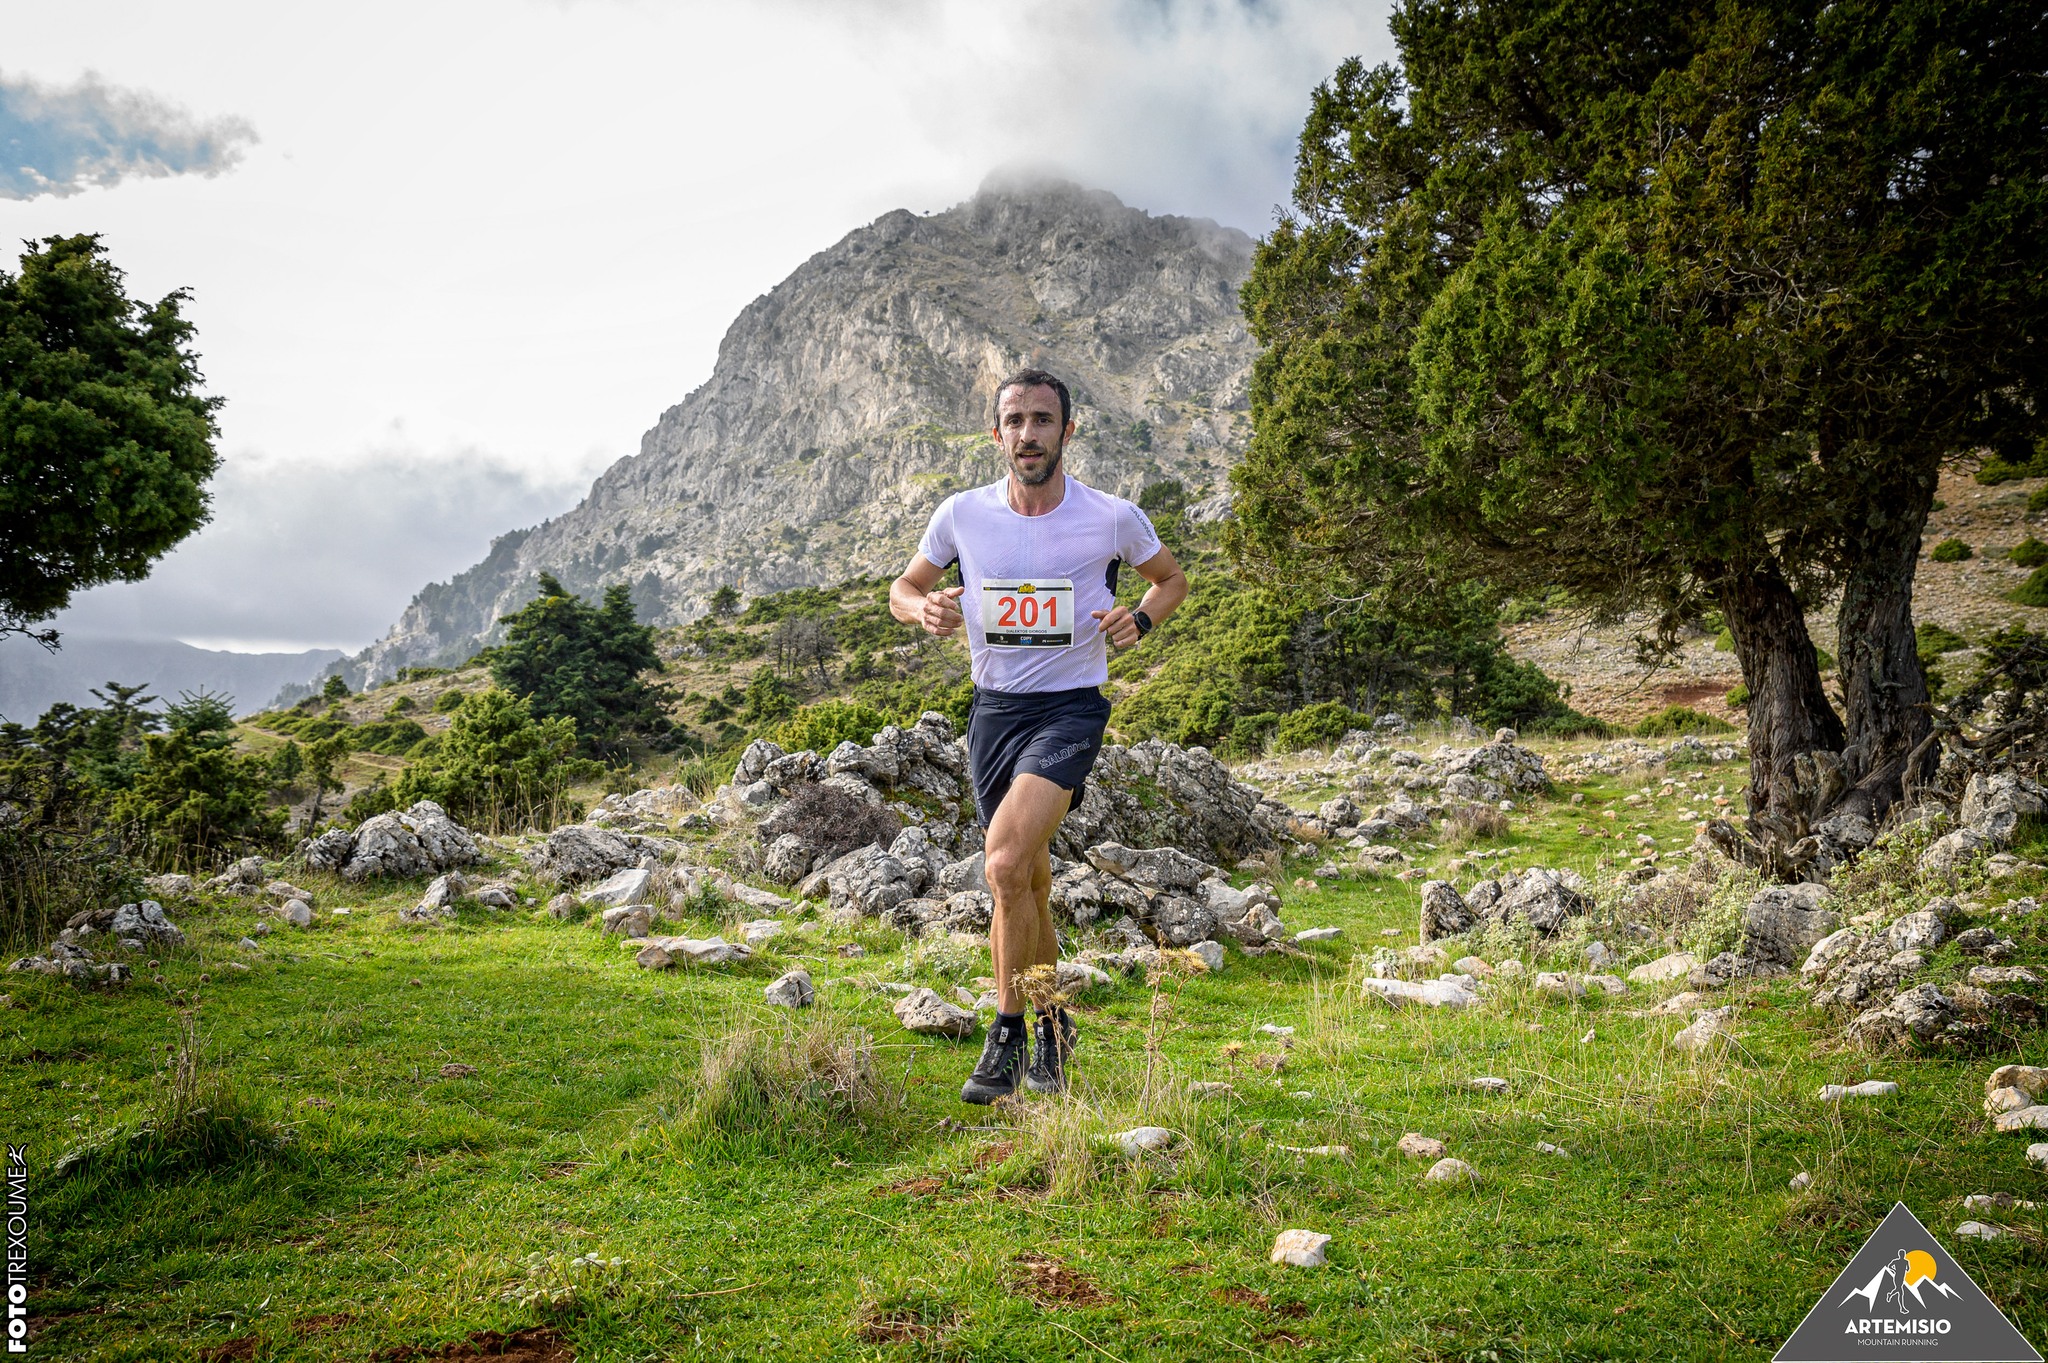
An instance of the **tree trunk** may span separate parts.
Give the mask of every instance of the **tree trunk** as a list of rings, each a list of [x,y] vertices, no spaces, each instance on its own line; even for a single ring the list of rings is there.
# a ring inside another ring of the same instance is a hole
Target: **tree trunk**
[[[1796,874],[1786,854],[1806,833],[1810,814],[1833,803],[1843,787],[1835,754],[1842,749],[1845,729],[1823,690],[1814,649],[1800,605],[1775,562],[1767,561],[1723,573],[1716,592],[1751,694],[1748,707],[1751,761],[1749,834],[1768,869],[1779,875]]]
[[[1931,745],[1911,772],[1907,760],[1931,730],[1926,678],[1918,657],[1912,612],[1912,590],[1921,538],[1936,482],[1931,469],[1906,498],[1872,503],[1846,577],[1838,617],[1838,661],[1846,710],[1846,741],[1843,752],[1844,774],[1853,785],[1839,808],[1861,815],[1875,827],[1900,796],[1903,781],[1923,781],[1930,775],[1936,754]]]

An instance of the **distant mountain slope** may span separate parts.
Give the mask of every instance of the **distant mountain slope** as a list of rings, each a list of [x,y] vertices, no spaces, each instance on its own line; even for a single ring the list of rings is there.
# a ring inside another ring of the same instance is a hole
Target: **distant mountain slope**
[[[1090,482],[1128,495],[1169,476],[1193,489],[1218,488],[1249,434],[1245,395],[1255,349],[1241,322],[1236,293],[1249,269],[1251,238],[1208,221],[1153,216],[1072,184],[990,184],[967,203],[928,217],[893,211],[820,253],[740,314],[724,338],[712,376],[645,434],[640,452],[607,470],[576,509],[541,526],[503,535],[479,565],[421,591],[388,636],[351,661],[350,679],[375,682],[407,664],[457,662],[489,638],[495,620],[532,598],[543,570],[585,594],[627,582],[645,618],[669,625],[694,618],[721,583],[751,594],[898,569],[935,504],[948,492],[994,478],[1001,471],[985,436],[994,388],[1004,374],[1028,362],[1053,369],[1075,386],[1080,427],[1070,466]]]
[[[247,654],[199,649],[176,641],[119,639],[65,634],[61,650],[53,654],[19,637],[0,638],[0,718],[30,724],[51,705],[62,701],[84,706],[96,703],[89,692],[111,680],[126,684],[146,684],[162,701],[174,701],[181,691],[209,690],[233,696],[238,715],[258,711],[286,684],[304,682],[344,656],[338,649],[318,649],[295,653]]]

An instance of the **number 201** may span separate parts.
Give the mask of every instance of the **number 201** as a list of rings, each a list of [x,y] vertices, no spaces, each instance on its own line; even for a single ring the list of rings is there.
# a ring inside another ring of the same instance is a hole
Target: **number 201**
[[[1006,595],[998,598],[999,612],[998,623],[1001,628],[1038,628],[1040,599],[1034,597],[1019,598]],[[1057,597],[1044,600],[1045,625],[1049,628],[1057,628]]]

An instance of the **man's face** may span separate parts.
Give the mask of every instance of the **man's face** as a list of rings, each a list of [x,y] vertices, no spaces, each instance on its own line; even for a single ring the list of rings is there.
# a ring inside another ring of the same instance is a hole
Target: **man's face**
[[[1005,390],[999,402],[994,437],[1006,456],[1012,475],[1022,484],[1034,486],[1047,482],[1060,470],[1064,443],[1074,430],[1072,421],[1062,426],[1058,393],[1047,384],[1028,388],[1016,387]]]

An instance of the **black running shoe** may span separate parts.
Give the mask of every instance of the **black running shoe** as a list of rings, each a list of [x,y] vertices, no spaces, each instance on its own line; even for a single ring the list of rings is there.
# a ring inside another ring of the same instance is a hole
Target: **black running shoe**
[[[1035,1048],[1023,1083],[1033,1092],[1048,1094],[1063,1092],[1067,1086],[1066,1065],[1079,1035],[1077,1027],[1064,1008],[1050,1014],[1040,1013],[1035,1024]]]
[[[1014,1093],[1020,1076],[1029,1058],[1028,1031],[1022,1023],[1008,1024],[999,1020],[989,1026],[983,1053],[961,1092],[962,1101],[970,1104],[985,1105]]]

